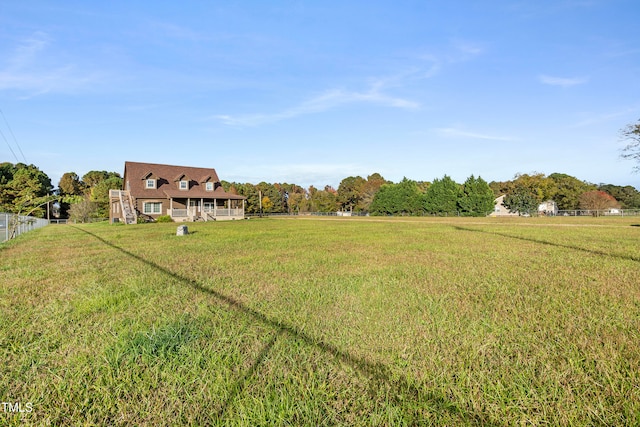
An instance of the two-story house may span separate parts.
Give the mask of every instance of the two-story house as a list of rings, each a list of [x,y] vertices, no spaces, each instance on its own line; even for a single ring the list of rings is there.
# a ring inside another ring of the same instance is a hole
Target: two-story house
[[[123,189],[110,190],[110,222],[136,223],[139,218],[154,220],[162,215],[169,215],[174,221],[221,220],[244,219],[245,197],[225,192],[214,169],[133,162],[125,162],[123,181]]]

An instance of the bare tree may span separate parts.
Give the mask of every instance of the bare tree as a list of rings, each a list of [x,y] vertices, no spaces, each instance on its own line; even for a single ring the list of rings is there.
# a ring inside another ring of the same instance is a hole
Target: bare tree
[[[87,196],[83,201],[74,204],[70,206],[69,212],[69,216],[72,221],[84,223],[89,222],[91,218],[95,218],[97,211],[97,205],[95,202],[91,202]]]
[[[627,144],[622,150],[621,158],[634,160],[639,164],[634,167],[634,171],[640,173],[640,120],[636,123],[628,125],[620,131],[621,139],[627,143]]]

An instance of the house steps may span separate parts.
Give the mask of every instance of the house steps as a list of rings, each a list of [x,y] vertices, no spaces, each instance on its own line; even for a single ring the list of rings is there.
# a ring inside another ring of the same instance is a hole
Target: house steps
[[[126,224],[135,224],[137,221],[135,210],[133,208],[133,204],[130,195],[128,191],[120,191],[119,194],[120,202],[124,219]]]

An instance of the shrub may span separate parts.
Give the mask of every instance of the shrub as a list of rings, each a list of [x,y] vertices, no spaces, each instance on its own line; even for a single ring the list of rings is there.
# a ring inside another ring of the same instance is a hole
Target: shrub
[[[172,218],[168,215],[161,215],[163,216],[159,216],[156,220],[156,222],[161,223],[166,223],[173,222]]]

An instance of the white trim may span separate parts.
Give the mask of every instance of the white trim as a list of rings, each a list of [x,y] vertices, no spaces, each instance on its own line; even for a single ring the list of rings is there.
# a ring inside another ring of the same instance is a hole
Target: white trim
[[[146,214],[161,214],[162,212],[162,202],[143,202],[143,213]],[[156,209],[159,205],[159,209],[157,212]]]

